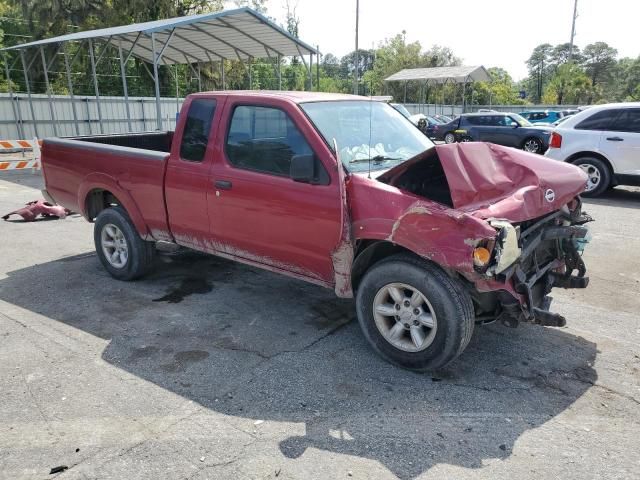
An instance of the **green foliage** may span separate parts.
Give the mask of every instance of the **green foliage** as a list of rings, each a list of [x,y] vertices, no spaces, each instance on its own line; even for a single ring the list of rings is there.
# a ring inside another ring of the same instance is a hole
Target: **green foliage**
[[[407,43],[404,32],[379,43],[376,49],[359,49],[357,65],[354,51],[340,58],[330,53],[323,56],[320,64],[313,67],[314,88],[330,92],[352,92],[354,73],[358,77],[360,94],[390,94],[398,101],[439,103],[446,102],[461,103],[463,94],[466,104],[524,104],[517,93],[521,89],[527,90],[530,102],[581,103],[628,100],[640,100],[640,57],[616,59],[617,51],[603,42],[597,42],[580,49],[567,43],[556,45],[546,43],[536,46],[527,61],[529,76],[517,85],[504,69],[497,67],[490,68],[491,81],[476,83],[464,89],[459,85],[426,85],[422,82],[386,83],[383,79],[405,68],[431,67],[460,65],[461,61],[449,48],[436,45],[424,50],[420,42]],[[5,46],[76,31],[221,10],[225,2],[221,0],[0,0],[0,45]],[[184,95],[199,90],[197,70],[201,70],[202,88],[208,90],[224,88],[220,62],[208,62],[197,65],[159,66],[160,88],[162,96]],[[274,59],[253,60],[251,67],[252,87],[256,89],[279,89],[278,70],[283,89],[300,90],[308,88],[309,72],[298,57],[280,60],[279,67]],[[117,49],[110,47],[98,65],[99,88],[102,95],[122,95],[122,86]],[[153,95],[153,81],[144,62],[134,58],[125,67],[130,96]],[[74,65],[73,82],[74,94],[94,95],[88,50],[85,43]],[[231,89],[249,88],[249,66],[236,60],[224,62],[225,78],[224,87]],[[53,93],[69,94],[62,54],[55,57],[49,76]],[[39,51],[28,52],[27,63],[33,60],[30,76],[31,90],[39,94],[46,90]],[[295,37],[299,37],[301,24],[296,12],[297,3],[286,1],[286,16],[284,28]],[[15,91],[26,91],[19,55],[9,53],[9,64],[15,65],[10,84]],[[267,16],[267,0],[234,0],[236,7],[250,7]],[[70,59],[81,47],[76,42],[65,46]],[[47,59],[52,59],[56,51],[53,45],[44,48]],[[9,84],[5,77],[0,82],[0,89],[7,89]],[[102,45],[96,45],[96,55],[101,53]]]
[[[566,63],[559,66],[545,89],[542,102],[548,104],[581,104],[587,102],[588,99],[593,96],[593,86],[583,69],[578,65],[574,63]]]
[[[604,42],[596,42],[586,46],[582,51],[574,44],[570,60],[569,54],[571,47],[567,42],[554,47],[549,44],[541,44],[535,48],[527,62],[530,76],[521,83],[534,103],[585,104],[621,101],[638,98],[640,79],[640,60],[626,59],[617,60],[617,50]]]

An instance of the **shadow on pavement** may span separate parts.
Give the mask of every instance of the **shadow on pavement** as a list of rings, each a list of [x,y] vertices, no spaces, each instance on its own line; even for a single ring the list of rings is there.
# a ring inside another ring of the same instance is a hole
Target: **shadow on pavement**
[[[608,190],[596,198],[582,198],[585,205],[593,204],[598,205],[619,207],[628,208],[640,208],[640,189],[631,187],[617,187]]]
[[[106,275],[94,254],[76,256],[11,272],[0,283],[0,299],[110,341],[102,359],[128,372],[226,415],[243,418],[304,423],[307,434],[283,439],[279,446],[285,457],[296,458],[313,448],[376,460],[402,479],[414,478],[437,464],[444,463],[479,469],[486,459],[508,457],[519,437],[561,413],[585,393],[598,376],[592,367],[597,353],[595,344],[559,329],[525,326],[511,331],[498,325],[478,328],[468,349],[456,363],[436,374],[420,374],[404,371],[382,361],[368,348],[354,319],[353,302],[336,299],[332,292],[263,271],[208,256],[190,253],[161,258],[157,272],[137,283],[121,283]]]

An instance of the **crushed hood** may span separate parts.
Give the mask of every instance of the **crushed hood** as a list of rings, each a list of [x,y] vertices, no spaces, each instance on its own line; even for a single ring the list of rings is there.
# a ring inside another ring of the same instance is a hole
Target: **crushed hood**
[[[470,142],[436,146],[436,151],[446,176],[454,208],[463,210],[479,218],[502,218],[514,222],[536,218],[559,209],[584,190],[588,178],[582,170],[575,166],[511,148],[487,143]],[[392,184],[407,168],[427,157],[431,149],[385,173],[380,179]]]

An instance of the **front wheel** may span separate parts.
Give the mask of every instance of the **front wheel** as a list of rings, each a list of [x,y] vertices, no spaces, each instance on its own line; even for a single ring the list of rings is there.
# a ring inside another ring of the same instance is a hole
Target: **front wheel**
[[[470,340],[474,326],[474,311],[471,298],[460,283],[435,266],[415,257],[403,254],[390,257],[374,265],[364,276],[357,290],[356,304],[358,320],[365,336],[374,349],[387,360],[404,368],[420,371],[434,370],[443,367],[455,359],[466,347]]]
[[[456,139],[455,134],[451,132],[444,134],[444,140],[446,144],[450,144],[455,143]]]
[[[125,210],[119,207],[113,207],[102,210],[96,219],[94,227],[94,241],[97,254],[105,269],[115,278],[122,280],[133,280],[142,276],[151,268],[155,254],[155,246],[141,239]]]

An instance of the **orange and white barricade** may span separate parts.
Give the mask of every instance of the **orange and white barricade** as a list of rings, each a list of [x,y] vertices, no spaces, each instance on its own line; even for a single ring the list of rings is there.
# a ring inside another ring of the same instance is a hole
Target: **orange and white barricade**
[[[40,148],[43,141],[36,139],[31,140],[0,140],[0,172],[8,170],[19,170],[31,168],[35,171],[40,169]],[[22,152],[22,158],[13,157],[8,154]],[[27,156],[27,152],[31,153]]]

